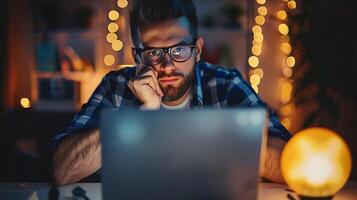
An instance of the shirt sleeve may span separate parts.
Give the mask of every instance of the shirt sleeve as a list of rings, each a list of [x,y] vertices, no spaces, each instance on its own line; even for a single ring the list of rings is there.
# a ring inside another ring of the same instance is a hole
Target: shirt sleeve
[[[278,118],[274,112],[268,107],[266,103],[262,101],[252,88],[243,78],[241,74],[238,70],[231,70],[230,78],[229,79],[230,81],[228,85],[228,91],[227,104],[230,106],[254,107],[262,107],[268,110],[269,118],[268,132],[269,136],[273,136],[278,137],[286,141],[290,139],[291,135],[287,129],[281,124]]]
[[[83,105],[80,111],[76,114],[68,127],[63,131],[54,136],[50,143],[50,148],[52,152],[54,152],[59,143],[69,136],[78,133],[90,130],[98,127],[99,123],[100,111],[104,108],[108,108],[113,107],[113,102],[111,98],[111,90],[109,78],[110,76],[108,73],[102,80],[89,99],[88,102]]]

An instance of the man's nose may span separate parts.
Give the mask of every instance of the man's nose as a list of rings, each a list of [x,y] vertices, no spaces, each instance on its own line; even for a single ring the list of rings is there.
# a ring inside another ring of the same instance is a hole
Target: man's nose
[[[169,74],[173,72],[174,72],[175,68],[174,63],[170,56],[166,53],[164,55],[163,63],[162,61],[160,68],[160,71],[167,73],[165,74]]]

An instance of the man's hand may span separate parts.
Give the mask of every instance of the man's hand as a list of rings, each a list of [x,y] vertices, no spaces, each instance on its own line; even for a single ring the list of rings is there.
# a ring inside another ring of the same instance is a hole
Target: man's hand
[[[143,108],[148,109],[156,109],[160,108],[161,104],[161,98],[163,97],[163,93],[161,89],[157,78],[158,76],[158,72],[154,69],[151,67],[143,67],[142,66],[143,70],[139,71],[135,77],[128,82],[128,86],[134,94],[143,104]]]

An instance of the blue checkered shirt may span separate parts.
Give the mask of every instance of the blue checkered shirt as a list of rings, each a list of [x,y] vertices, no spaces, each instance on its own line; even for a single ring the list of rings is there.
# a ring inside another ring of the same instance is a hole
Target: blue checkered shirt
[[[212,107],[216,108],[235,107],[241,106],[244,107],[264,107],[268,109],[270,119],[268,132],[270,136],[275,136],[287,140],[292,136],[281,124],[276,116],[258,96],[250,86],[243,78],[240,72],[235,69],[228,69],[221,67],[212,65],[206,62],[201,62],[195,65],[195,75],[194,84],[192,90],[192,98],[190,104],[190,108],[197,108]],[[54,137],[51,143],[52,150],[54,150],[58,143],[68,136],[91,129],[98,128],[100,112],[105,108],[138,108],[142,103],[138,100],[127,86],[127,82],[135,76],[136,67],[126,68],[117,71],[112,71],[105,76],[86,104],[84,104],[80,112],[76,114],[69,127]]]

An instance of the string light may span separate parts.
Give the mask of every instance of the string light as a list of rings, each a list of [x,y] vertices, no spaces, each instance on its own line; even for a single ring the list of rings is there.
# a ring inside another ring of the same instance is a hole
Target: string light
[[[292,67],[294,67],[295,63],[295,58],[293,56],[289,56],[286,60],[286,62],[287,66]]]
[[[123,42],[120,40],[116,40],[112,42],[112,49],[116,51],[120,51],[123,47]]]
[[[114,21],[119,19],[120,14],[119,13],[119,12],[115,10],[111,10],[108,14],[109,19]]]
[[[256,1],[258,5],[257,11],[257,15],[255,18],[255,24],[252,28],[253,38],[251,51],[252,55],[248,58],[248,63],[250,67],[249,79],[251,86],[257,94],[258,92],[259,94],[259,87],[258,87],[261,82],[262,77],[263,78],[264,74],[263,70],[259,67],[259,57],[262,53],[263,41],[264,40],[263,29],[262,27],[265,23],[265,17],[268,13],[268,8],[264,5],[266,4],[266,0],[256,0]]]
[[[115,62],[115,57],[112,55],[106,55],[104,58],[104,64],[108,66],[112,66]]]
[[[114,41],[118,39],[117,35],[114,33],[108,33],[106,38],[108,42],[108,43],[112,43]]]
[[[261,26],[257,25],[254,25],[252,29],[253,34],[259,33],[260,32],[261,34],[262,30]]]
[[[289,55],[291,52],[292,48],[289,42],[283,42],[281,45],[281,50],[284,54]]]
[[[258,14],[264,16],[268,15],[267,14],[267,8],[264,6],[260,6],[258,9]]]
[[[122,41],[119,38],[117,33],[119,29],[119,25],[116,21],[119,19],[120,15],[119,11],[113,9],[108,12],[108,18],[112,21],[108,24],[107,28],[109,33],[106,35],[106,39],[109,44],[111,44],[111,46],[112,50],[117,51],[123,50],[122,49],[124,45]],[[103,60],[105,65],[110,66],[114,65],[116,61],[115,57],[112,55],[106,55]],[[128,0],[117,0],[117,6],[120,8],[126,8],[128,5]]]
[[[287,25],[285,24],[280,24],[278,28],[280,33],[283,35],[288,35],[289,31],[289,29]]]
[[[119,27],[117,23],[113,22],[112,22],[108,24],[108,31],[111,33],[117,32],[119,29]]]
[[[264,71],[260,68],[258,68],[254,70],[255,75],[256,74],[261,78],[263,78],[264,74]]]
[[[248,61],[249,65],[253,68],[256,68],[259,64],[259,60],[257,56],[252,56],[250,57],[249,57]]]
[[[285,20],[287,18],[287,14],[286,11],[283,10],[279,10],[277,13],[277,15],[278,19],[283,20]]]
[[[265,21],[265,17],[260,15],[259,15],[257,16],[256,16],[255,20],[256,24],[260,25],[264,25]]]
[[[126,8],[128,5],[128,1],[126,0],[118,0],[117,3],[118,7],[121,8]]]
[[[296,6],[296,1],[292,0],[290,0],[287,4],[288,8],[291,9],[296,9],[296,8],[297,4]]]
[[[261,5],[264,5],[266,2],[266,0],[256,0],[257,3]]]
[[[21,98],[20,103],[23,108],[30,108],[31,107],[31,103],[29,99],[30,98]]]
[[[253,45],[252,47],[252,51],[251,49],[253,55],[257,56],[261,55],[261,47],[257,45]]]
[[[280,100],[282,104],[280,109],[281,123],[288,129],[290,129],[292,121],[291,118],[291,114],[293,111],[295,106],[292,101],[292,97],[294,88],[293,82],[291,78],[293,74],[293,68],[295,65],[295,58],[289,54],[293,51],[290,42],[289,35],[288,37],[289,32],[289,28],[287,24],[283,23],[278,25],[278,30],[281,35],[281,40],[280,38],[281,43],[280,48],[285,57],[282,63],[281,69],[282,71],[282,78],[279,85],[281,91],[280,96]],[[288,20],[288,16],[286,10],[279,10],[277,13],[277,18],[282,22]],[[292,0],[282,0],[283,3],[286,4],[286,8],[291,10],[296,8],[296,1]]]

